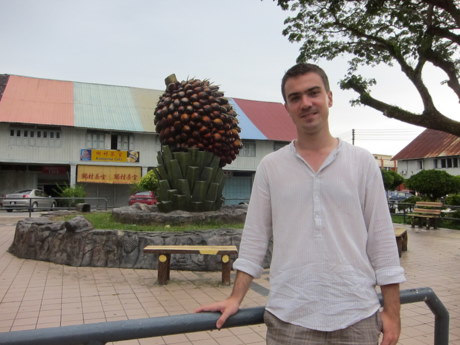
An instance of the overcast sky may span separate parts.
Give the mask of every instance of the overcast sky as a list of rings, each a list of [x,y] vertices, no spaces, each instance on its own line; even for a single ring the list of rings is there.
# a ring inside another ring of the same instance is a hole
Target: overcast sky
[[[288,15],[271,0],[40,0],[0,0],[0,73],[43,78],[157,89],[164,89],[164,77],[174,72],[180,81],[192,77],[210,80],[220,86],[225,96],[256,100],[281,102],[280,81],[284,72],[295,63],[299,46],[291,43],[282,34],[284,20]],[[329,75],[334,96],[334,105],[331,110],[330,125],[333,134],[351,142],[352,129],[356,130],[355,144],[366,148],[374,153],[395,155],[424,129],[389,119],[368,107],[351,107],[348,102],[356,96],[353,92],[340,90],[337,83],[346,71],[346,60],[343,58],[332,62],[318,61]],[[420,111],[421,103],[412,87],[397,69],[382,68],[366,69],[369,76],[375,76],[379,82],[374,93],[386,101],[414,111]],[[436,102],[441,111],[453,118],[460,110],[453,93],[440,83],[445,76],[434,69],[424,76],[434,86]]]

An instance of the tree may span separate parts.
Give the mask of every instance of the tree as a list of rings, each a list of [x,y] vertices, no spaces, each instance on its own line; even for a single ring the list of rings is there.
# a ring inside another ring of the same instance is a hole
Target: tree
[[[395,189],[404,182],[404,178],[396,172],[392,170],[387,170],[381,169],[382,176],[385,190],[391,190]]]
[[[425,195],[432,200],[436,200],[445,195],[458,192],[460,187],[459,179],[451,175],[444,171],[438,170],[423,170],[406,180],[406,186],[411,189]]]
[[[460,0],[359,0],[277,0],[278,5],[285,10],[290,10],[295,14],[286,19],[283,33],[292,42],[302,42],[298,63],[321,58],[331,60],[342,55],[351,55],[348,72],[340,82],[341,89],[351,89],[358,93],[358,98],[351,104],[362,104],[378,110],[385,116],[418,126],[439,130],[460,136],[460,122],[451,119],[443,114],[436,108],[429,89],[422,79],[423,68],[429,63],[435,66],[445,73],[447,77],[446,83],[460,99],[459,69],[460,65],[459,51],[460,41]],[[416,114],[372,97],[370,87],[376,83],[375,79],[367,79],[358,73],[358,67],[367,65],[375,66],[381,64],[392,66],[396,64],[415,87],[423,103],[423,112]]]

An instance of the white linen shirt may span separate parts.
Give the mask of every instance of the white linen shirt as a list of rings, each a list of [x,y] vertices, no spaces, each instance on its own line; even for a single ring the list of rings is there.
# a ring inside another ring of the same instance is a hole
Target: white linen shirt
[[[256,278],[261,276],[263,269],[262,264],[270,239],[273,238],[273,250],[270,271],[270,292],[266,309],[283,321],[321,331],[331,331],[345,328],[375,313],[380,306],[375,286],[405,282],[404,271],[400,265],[392,223],[384,191],[382,176],[373,156],[365,150],[340,141],[337,147],[327,158],[317,172],[313,171],[308,164],[296,151],[294,142],[264,157],[257,169],[240,246],[238,259],[234,263],[233,268],[247,273]]]

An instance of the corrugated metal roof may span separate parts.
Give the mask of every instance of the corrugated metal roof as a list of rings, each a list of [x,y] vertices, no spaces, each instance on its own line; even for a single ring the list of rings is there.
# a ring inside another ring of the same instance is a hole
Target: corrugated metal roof
[[[131,93],[130,88],[117,86],[81,83],[75,82],[74,88],[75,127],[79,127],[138,132],[144,131],[143,125],[135,106]]]
[[[155,90],[135,88],[131,88],[131,95],[137,111],[140,117],[141,122],[143,127],[146,132],[155,132],[154,117],[153,113],[156,106],[160,97],[164,91],[159,90]]]
[[[415,159],[452,156],[460,155],[460,137],[441,131],[430,129],[426,129],[403,149],[392,158],[392,160]]]
[[[42,79],[17,76],[10,76],[0,103],[0,122],[27,123],[55,125],[73,126],[73,83],[71,82]]]
[[[229,103],[237,114],[238,119],[240,128],[241,129],[240,136],[241,139],[262,140],[266,140],[267,138],[252,122],[246,114],[232,98],[228,99]]]
[[[263,134],[267,138],[271,140],[286,141],[290,141],[297,137],[296,129],[288,113],[282,104],[278,103],[248,100],[233,98],[233,99],[248,117],[251,121]]]
[[[11,122],[73,126],[85,128],[139,132],[155,132],[154,119],[154,110],[159,98],[165,91],[129,87],[43,79],[14,76],[10,76],[0,103],[0,122]],[[229,98],[229,102],[237,113],[241,131],[241,139],[289,141],[296,137],[296,130],[283,105],[279,103],[257,101]]]

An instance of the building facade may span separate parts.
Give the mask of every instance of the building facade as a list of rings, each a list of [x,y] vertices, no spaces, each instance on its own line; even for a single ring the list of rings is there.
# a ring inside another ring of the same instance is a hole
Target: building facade
[[[454,135],[440,131],[430,129],[426,129],[402,150],[393,157],[393,161],[397,161],[398,173],[407,179],[416,174],[422,170],[430,170],[432,169],[443,170],[454,176],[460,175],[460,138]]]
[[[136,182],[152,168],[157,165],[156,156],[161,147],[158,135],[155,131],[153,111],[163,91],[128,87],[53,80],[9,75],[0,75],[0,170],[0,195],[26,188],[41,188],[51,195],[56,195],[59,186],[83,185],[88,197],[107,198],[109,207],[119,207],[127,204],[132,184]],[[248,202],[253,177],[257,166],[263,156],[285,145],[296,136],[295,128],[282,104],[229,98],[229,102],[237,113],[241,129],[240,137],[243,141],[243,148],[235,161],[223,169],[227,177],[224,192],[227,203]]]

